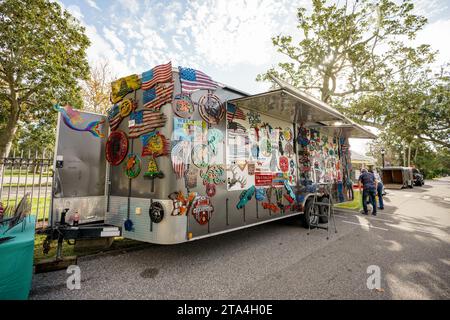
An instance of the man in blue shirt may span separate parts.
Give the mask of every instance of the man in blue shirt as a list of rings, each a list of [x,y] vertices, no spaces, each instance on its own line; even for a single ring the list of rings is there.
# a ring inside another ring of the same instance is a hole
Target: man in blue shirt
[[[364,167],[361,171],[362,172],[358,179],[358,185],[361,190],[361,183],[363,187],[362,198],[364,214],[368,216],[367,201],[367,197],[369,197],[369,200],[372,205],[373,209],[372,213],[375,217],[377,213],[376,208],[376,197],[377,183],[373,173],[367,171]]]

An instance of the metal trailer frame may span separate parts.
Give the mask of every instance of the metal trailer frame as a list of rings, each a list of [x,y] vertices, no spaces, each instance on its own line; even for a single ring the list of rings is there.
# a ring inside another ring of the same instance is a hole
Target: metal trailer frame
[[[381,176],[383,184],[386,189],[400,189],[410,187],[408,188],[413,188],[414,184],[414,180],[412,168],[408,167],[404,167],[398,166],[400,167],[385,167],[381,169]],[[398,178],[399,173],[401,176],[401,183]]]
[[[52,193],[52,205],[51,226],[47,232],[51,239],[71,239],[121,235],[126,238],[158,244],[173,244],[196,240],[302,214],[304,206],[315,194],[311,193],[304,194],[302,202],[288,211],[274,214],[269,210],[263,209],[254,196],[241,210],[235,207],[243,190],[228,191],[227,185],[217,185],[217,194],[210,200],[216,209],[206,225],[197,224],[191,214],[173,216],[174,204],[167,196],[174,191],[186,191],[183,179],[177,179],[172,172],[171,161],[166,157],[157,158],[159,168],[166,176],[162,179],[145,180],[141,176],[131,180],[124,175],[122,165],[112,166],[104,160],[104,146],[107,136],[107,126],[102,126],[106,138],[101,139],[93,137],[87,132],[75,133],[64,127],[58,117],[58,124],[55,157],[54,189]],[[245,110],[258,112],[261,116],[271,119],[278,124],[289,126],[294,134],[294,158],[296,166],[296,184],[292,186],[296,191],[300,187],[296,143],[297,126],[301,124],[309,128],[315,128],[331,136],[362,138],[375,138],[376,136],[324,103],[275,78],[279,85],[279,89],[251,96],[233,88],[225,86],[217,89],[214,93],[223,102],[229,102]],[[158,130],[170,140],[174,130],[175,115],[169,103],[160,109],[169,118],[165,126]],[[149,217],[149,211],[156,201],[164,211],[164,219],[159,223],[153,223]],[[138,102],[138,110],[142,108],[142,90],[138,89],[126,96]],[[69,218],[76,212],[81,216],[80,224],[74,226],[66,222],[66,213]],[[131,151],[140,155],[142,144],[139,138],[131,141]],[[178,79],[178,70],[172,70],[175,81],[174,95],[181,94],[181,85]],[[220,129],[228,138],[226,119],[214,127]],[[224,166],[228,160],[227,150],[228,144],[227,137],[221,146],[224,153]],[[207,92],[200,89],[192,94],[192,100],[196,101]],[[123,226],[126,219],[134,221],[132,229],[126,231]],[[128,132],[128,120],[124,119],[118,129]],[[84,113],[90,119],[105,119],[103,115]],[[196,191],[200,194],[205,194],[204,186],[200,185],[189,191]],[[202,120],[197,108],[192,117],[193,120]],[[58,189],[58,185],[62,185],[71,191],[65,193]],[[146,164],[142,157],[142,169],[145,170]],[[87,190],[81,190],[83,185]]]

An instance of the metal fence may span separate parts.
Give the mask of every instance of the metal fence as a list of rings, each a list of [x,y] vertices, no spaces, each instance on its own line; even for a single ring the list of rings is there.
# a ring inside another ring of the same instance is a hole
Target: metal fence
[[[46,151],[41,153],[29,151],[25,153],[22,151],[18,152],[14,151],[7,158],[0,158],[0,204],[4,210],[13,210],[19,203],[22,197],[29,192],[31,199],[31,214],[36,216],[36,228],[42,228],[48,224],[51,207],[52,177],[53,177],[53,153]]]

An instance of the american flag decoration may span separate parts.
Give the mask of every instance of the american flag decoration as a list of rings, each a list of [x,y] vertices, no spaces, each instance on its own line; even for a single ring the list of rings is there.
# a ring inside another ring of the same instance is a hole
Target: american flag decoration
[[[160,110],[161,106],[172,101],[173,90],[174,88],[174,83],[172,82],[167,84],[157,84],[149,90],[143,90],[143,106],[147,108],[155,110]]]
[[[116,130],[119,125],[123,119],[121,115],[120,116],[119,106],[118,104],[114,104],[107,112],[107,116],[109,124],[110,127],[112,131]]]
[[[141,86],[143,90],[147,90],[153,87],[155,84],[160,83],[172,82],[172,66],[170,62],[166,64],[159,65],[148,71],[142,73],[142,86]]]
[[[190,141],[183,140],[178,142],[173,147],[171,151],[171,155],[172,167],[177,179],[181,179],[184,175],[191,160],[191,145]]]
[[[233,121],[234,119],[245,120],[246,120],[246,117],[243,111],[238,107],[233,104],[229,103],[227,103],[227,120],[229,121]]]
[[[131,122],[135,122],[130,124],[129,133],[129,138],[136,138],[146,133],[153,131],[157,128],[164,126],[167,120],[166,116],[164,114],[147,110],[142,110],[135,112],[131,113],[130,118]]]
[[[218,83],[212,80],[211,77],[200,71],[191,68],[187,68],[179,67],[179,72],[181,85],[183,93],[190,93],[194,91],[203,89],[210,90],[214,90],[218,88]]]

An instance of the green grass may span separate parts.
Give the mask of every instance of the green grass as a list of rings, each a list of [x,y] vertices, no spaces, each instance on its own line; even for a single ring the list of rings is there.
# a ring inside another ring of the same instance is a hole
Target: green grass
[[[354,210],[358,210],[362,209],[362,204],[360,191],[354,190],[354,197],[353,201],[349,202],[340,203],[335,205],[336,208],[340,208]]]
[[[33,197],[32,202],[31,215],[37,215],[37,221],[43,220],[44,216],[45,213],[46,215],[49,211],[51,201],[51,197],[44,198],[41,191],[41,198],[39,198],[39,202],[37,197]],[[9,205],[14,206],[15,202],[15,194],[10,196],[11,197],[9,201],[5,200],[2,200],[4,206]],[[18,197],[17,201],[17,205],[20,200],[20,197]],[[49,196],[50,191],[46,194]],[[45,206],[45,212],[44,209],[44,204]],[[45,217],[48,219],[48,216]],[[45,196],[45,191],[44,194]],[[38,209],[39,206],[39,211]]]
[[[79,249],[75,253],[75,249],[74,245],[70,245],[66,242],[63,242],[62,255],[67,257],[68,256],[83,256],[95,254],[97,253],[123,249],[140,247],[148,245],[148,244],[141,242],[120,237],[115,237],[113,244],[108,248],[102,249],[94,248],[96,247]],[[35,238],[34,253],[34,262],[35,264],[39,262],[44,259],[54,258],[56,255],[57,241],[52,241],[51,244],[49,253],[46,256],[43,252],[43,243],[47,235],[36,234]]]

